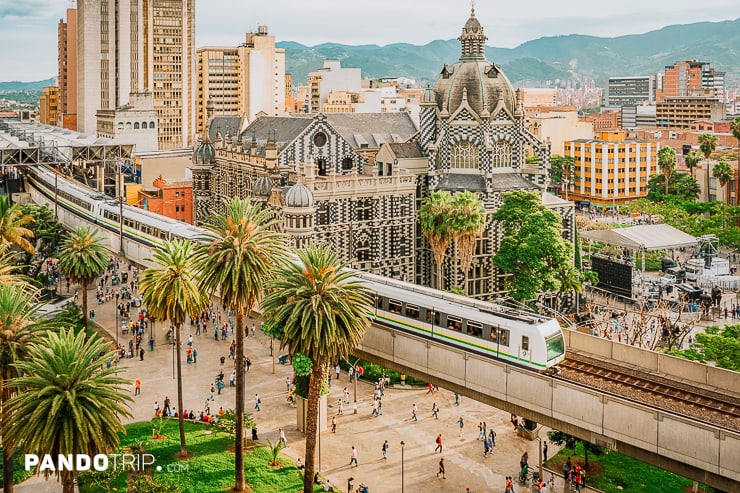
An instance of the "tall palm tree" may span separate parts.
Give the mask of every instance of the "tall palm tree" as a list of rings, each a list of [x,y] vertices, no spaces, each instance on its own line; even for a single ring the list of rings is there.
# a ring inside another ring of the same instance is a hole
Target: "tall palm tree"
[[[297,252],[299,262],[287,262],[279,268],[270,284],[270,289],[261,305],[271,325],[283,327],[281,348],[287,348],[291,356],[302,354],[311,360],[312,368],[309,380],[306,425],[306,440],[304,486],[304,493],[313,493],[314,462],[317,434],[319,394],[328,364],[351,352],[359,344],[370,322],[369,317],[371,300],[356,277],[339,259],[338,254],[325,246],[312,245]]]
[[[25,226],[35,221],[31,215],[24,215],[19,205],[17,204],[10,205],[10,201],[8,195],[0,195],[0,245],[5,244],[12,244],[31,254],[35,254],[35,249],[28,239],[34,237],[34,233]]]
[[[453,238],[453,232],[449,220],[452,207],[452,197],[449,193],[442,191],[436,191],[426,198],[419,210],[419,215],[422,232],[427,239],[432,249],[437,269],[437,278],[436,289],[443,289],[442,267],[444,262],[446,251]]]
[[[484,233],[486,222],[486,212],[482,201],[474,192],[468,191],[455,193],[452,200],[452,213],[450,219],[453,237],[457,245],[461,268],[464,274],[464,293],[468,294],[468,275],[476,245],[476,240]]]
[[[736,197],[735,204],[740,206],[740,116],[736,116],[730,124],[730,128],[733,135],[736,139],[738,143],[738,154],[737,158],[738,164],[738,171],[735,190],[736,190]]]
[[[708,165],[708,161],[711,155],[716,148],[718,140],[716,136],[712,134],[701,134],[698,138],[700,149],[701,152],[707,162],[706,170],[706,201],[710,200],[709,199],[709,183],[710,173]]]
[[[54,457],[71,454],[95,455],[117,449],[119,444],[119,433],[126,433],[119,418],[131,416],[127,404],[131,399],[121,387],[129,381],[114,375],[119,371],[116,367],[107,368],[107,363],[115,359],[115,353],[109,350],[109,344],[95,335],[87,339],[83,330],[76,334],[72,328],[57,332],[49,331],[42,339],[28,345],[27,358],[14,364],[20,376],[9,382],[14,389],[22,390],[6,404],[12,416],[22,416],[23,419],[3,420],[3,437],[18,445],[22,452],[41,455],[50,454]],[[63,493],[73,493],[77,471],[58,471],[56,475],[61,477]]]
[[[106,269],[108,261],[108,252],[104,246],[102,237],[90,227],[77,227],[69,234],[62,243],[58,262],[60,271],[74,283],[78,283],[82,291],[82,315],[83,325],[86,329],[88,316],[87,305],[87,289],[89,284]]]
[[[149,313],[157,320],[170,320],[175,327],[175,342],[179,345],[181,338],[181,327],[188,317],[194,318],[200,315],[209,305],[209,298],[199,279],[194,257],[195,247],[190,240],[174,240],[165,243],[153,253],[153,261],[158,267],[145,269],[139,285],[143,297],[143,301]],[[177,348],[177,389],[178,409],[183,410],[181,351]],[[188,456],[186,446],[183,414],[179,412],[180,454],[183,458]]]
[[[695,179],[694,171],[696,167],[701,160],[702,156],[699,152],[695,151],[690,151],[684,158],[686,166],[690,171],[691,177]]]
[[[669,186],[670,180],[676,167],[676,154],[673,148],[665,146],[658,151],[658,166],[664,175],[665,183],[665,194],[668,195]]]
[[[244,346],[244,317],[249,315],[262,296],[265,284],[272,274],[285,249],[285,236],[277,230],[278,221],[272,218],[270,209],[265,209],[244,199],[234,198],[225,204],[225,214],[215,216],[204,226],[208,231],[199,250],[198,261],[202,273],[203,285],[209,291],[218,292],[222,303],[234,313],[236,326],[236,387],[235,491],[243,491],[245,487],[244,476],[244,411],[245,404]]]
[[[28,345],[44,328],[45,323],[36,323],[35,318],[39,305],[32,302],[37,292],[29,287],[9,282],[0,284],[0,405],[2,421],[13,421],[13,416],[5,405],[15,393],[13,388],[7,384],[11,379],[18,376],[16,368],[13,364],[25,358]],[[3,449],[3,491],[13,493],[13,456],[16,444],[1,434]]]
[[[734,177],[734,171],[731,165],[725,161],[720,161],[712,168],[712,175],[718,182],[720,186],[725,188],[725,199],[729,205],[730,199],[730,191],[729,187]]]

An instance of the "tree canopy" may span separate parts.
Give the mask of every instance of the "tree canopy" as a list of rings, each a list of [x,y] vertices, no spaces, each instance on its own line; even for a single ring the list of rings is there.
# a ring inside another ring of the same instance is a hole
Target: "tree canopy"
[[[563,229],[560,217],[555,213],[542,205],[538,194],[524,191],[505,192],[502,207],[493,215],[494,219],[501,222],[504,234],[499,251],[494,258],[494,264],[504,272],[511,275],[506,282],[511,296],[519,300],[530,300],[536,298],[539,291],[560,291],[564,280],[560,275],[573,267],[573,245],[562,237]]]
[[[700,190],[698,183],[688,173],[682,172],[673,172],[670,177],[668,187],[665,186],[665,176],[662,174],[650,175],[647,186],[648,192],[647,199],[654,201],[659,201],[663,200],[668,196],[674,196],[686,201],[696,200],[699,196]]]

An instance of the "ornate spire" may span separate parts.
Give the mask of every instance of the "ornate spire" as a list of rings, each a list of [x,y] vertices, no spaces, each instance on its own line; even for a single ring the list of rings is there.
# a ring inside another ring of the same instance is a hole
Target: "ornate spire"
[[[471,6],[470,16],[463,28],[459,40],[461,44],[461,60],[484,60],[485,56],[484,51],[487,38],[484,33],[483,28],[475,15],[474,2]]]

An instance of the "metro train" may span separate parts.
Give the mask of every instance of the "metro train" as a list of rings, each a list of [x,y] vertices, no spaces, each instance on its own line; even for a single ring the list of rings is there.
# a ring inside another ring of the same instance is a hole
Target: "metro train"
[[[565,356],[565,347],[562,329],[555,319],[531,312],[473,299],[366,273],[357,273],[374,302],[374,310],[371,314],[376,324],[429,340],[439,341],[467,352],[540,371],[545,370],[561,362]],[[43,166],[35,166],[28,169],[27,181],[33,200],[39,204],[46,204],[53,209],[56,200],[61,221],[70,226],[91,225],[98,227],[113,249],[120,246],[120,206],[119,202],[61,176],[55,177],[55,172]],[[204,234],[205,230],[131,206],[123,205],[123,245],[127,258],[138,264],[150,266],[147,259],[152,257],[152,249],[163,241],[178,238],[196,240]]]

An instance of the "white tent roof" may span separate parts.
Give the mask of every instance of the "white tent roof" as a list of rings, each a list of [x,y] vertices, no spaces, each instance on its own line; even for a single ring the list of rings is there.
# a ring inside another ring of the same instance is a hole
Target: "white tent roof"
[[[597,230],[580,232],[581,237],[634,250],[643,250],[647,251],[666,250],[695,246],[697,242],[696,238],[666,224],[657,224],[655,225],[641,225],[630,227],[605,230]]]

